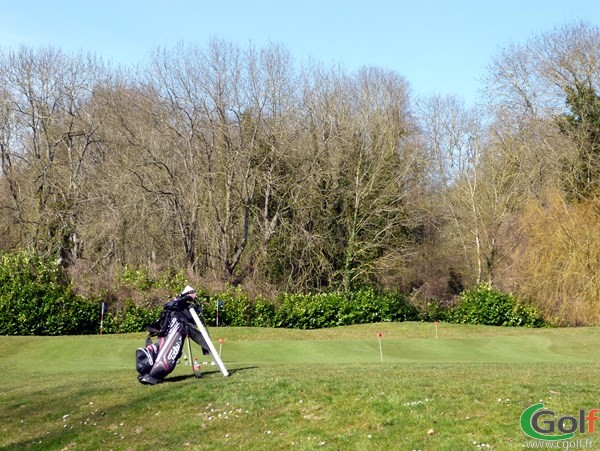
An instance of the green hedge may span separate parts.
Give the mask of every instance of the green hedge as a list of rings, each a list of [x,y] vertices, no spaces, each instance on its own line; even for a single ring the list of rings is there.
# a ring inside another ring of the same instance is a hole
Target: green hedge
[[[316,329],[364,323],[443,320],[455,323],[506,326],[542,327],[546,325],[539,311],[533,306],[512,295],[503,293],[488,286],[482,285],[462,293],[456,306],[451,307],[432,301],[418,311],[402,293],[382,293],[370,288],[347,292],[327,292],[311,294],[298,294],[284,293],[271,300],[260,297],[252,298],[241,288],[229,288],[203,302],[201,312],[210,327],[218,323],[222,326],[276,327],[303,329]],[[29,253],[0,254],[0,335],[58,335],[99,333],[101,300],[89,300],[74,294],[65,273],[57,266]],[[146,331],[146,326],[157,320],[163,307],[146,308],[126,300],[113,307],[105,314],[103,333],[125,333]],[[142,271],[128,271],[124,278],[127,285],[135,285],[142,294],[149,288],[159,286]],[[186,284],[180,272],[159,283],[165,287],[169,284],[178,286],[177,291]]]
[[[111,334],[120,333],[128,333],[146,331],[148,326],[156,321],[159,317],[163,307],[149,308],[145,308],[134,304],[132,301],[128,300],[122,309],[113,312],[109,312],[105,315],[103,329],[103,333]]]
[[[381,294],[372,289],[363,289],[352,292],[339,292],[308,294],[283,294],[278,297],[275,312],[274,327],[281,327],[303,329],[311,329],[332,327],[364,323],[385,322],[410,321],[418,319],[418,312],[407,300],[404,296],[398,293]]]
[[[502,326],[544,327],[546,324],[539,310],[532,305],[526,303],[514,296],[492,288],[487,285],[481,285],[471,290],[467,290],[463,292],[457,305],[449,312],[448,320],[454,323]]]
[[[514,296],[483,285],[462,293],[457,304],[453,307],[432,300],[421,312],[401,293],[382,293],[370,288],[349,292],[328,292],[309,294],[284,293],[271,300],[258,297],[253,299],[241,288],[230,288],[203,302],[201,312],[209,326],[217,326],[217,305],[219,326],[255,327],[276,327],[302,329],[315,329],[365,323],[414,321],[423,320],[427,321],[440,320],[454,323],[509,326],[542,327],[546,325],[539,310]],[[110,330],[115,333],[141,331],[158,317],[161,309],[157,308],[150,311],[128,304],[123,312],[117,315]]]
[[[100,306],[81,297],[74,295],[62,270],[55,265],[47,262],[35,255],[25,252],[0,255],[0,335],[60,335],[97,333],[99,325],[98,317]]]
[[[348,293],[337,292],[310,294],[282,294],[271,301],[260,296],[253,299],[239,287],[225,290],[202,302],[200,312],[209,326],[217,326],[217,308],[218,308],[218,326],[250,327],[280,327],[302,329],[312,329],[364,323],[418,320],[418,312],[400,293],[381,294],[372,289],[366,289]],[[108,333],[120,333],[146,330],[145,326],[158,318],[161,309],[144,309],[127,302],[124,311],[119,313],[111,313],[107,317],[104,331]]]
[[[271,300],[260,297],[252,299],[240,288],[232,288],[222,293],[216,294],[208,301],[203,304],[203,314],[209,325],[216,325],[217,311],[217,303],[219,307],[219,325],[229,326],[276,327],[307,329],[322,328],[370,322],[415,320],[419,317],[416,309],[400,294],[381,294],[372,289],[366,289],[348,293],[340,292],[330,292],[311,294],[296,294],[284,293]]]

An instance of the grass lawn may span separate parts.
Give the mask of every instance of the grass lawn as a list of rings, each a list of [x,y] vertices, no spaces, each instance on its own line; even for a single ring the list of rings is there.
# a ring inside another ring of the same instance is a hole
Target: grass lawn
[[[62,337],[0,337],[0,449],[146,450],[213,449],[272,449],[413,450],[526,449],[531,440],[519,429],[520,414],[528,407],[543,401],[545,407],[556,412],[555,419],[599,407],[600,328],[546,329],[524,329],[440,324],[437,339],[433,323],[387,323],[308,331],[246,328],[210,328],[215,347],[223,337],[222,358],[232,375],[224,379],[215,366],[203,365],[204,378],[194,379],[191,367],[182,361],[162,385],[147,386],[137,383],[134,358],[136,348],[144,345],[145,334]],[[573,439],[588,441],[589,449],[600,449],[598,433],[577,433]],[[377,331],[382,333],[383,363],[380,356]]]

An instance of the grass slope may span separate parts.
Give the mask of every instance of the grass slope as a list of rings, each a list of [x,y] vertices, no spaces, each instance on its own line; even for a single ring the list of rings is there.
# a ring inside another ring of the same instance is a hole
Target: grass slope
[[[204,365],[205,377],[199,380],[192,377],[190,366],[181,363],[163,384],[151,388],[137,383],[133,352],[144,343],[144,334],[73,337],[0,337],[0,368],[5,378],[0,388],[0,448],[5,449],[258,449],[473,449],[487,445],[495,449],[523,449],[528,440],[518,426],[521,411],[541,400],[558,415],[574,415],[581,409],[597,408],[597,379],[600,356],[600,328],[532,330],[440,324],[436,340],[434,325],[421,323],[390,323],[308,331],[242,328],[210,329],[215,346],[224,337],[222,356],[232,375],[224,379],[214,366]],[[380,357],[376,332],[382,332],[383,364]],[[577,438],[595,440],[594,434],[578,434]]]

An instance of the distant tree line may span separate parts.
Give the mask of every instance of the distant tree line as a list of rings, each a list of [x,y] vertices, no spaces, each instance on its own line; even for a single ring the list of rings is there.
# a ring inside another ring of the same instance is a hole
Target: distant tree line
[[[600,324],[600,29],[587,23],[574,23],[534,36],[525,44],[508,46],[492,59],[485,73],[480,104],[470,107],[451,95],[412,100],[408,82],[396,72],[369,66],[354,72],[313,62],[299,65],[282,45],[243,48],[216,38],[204,46],[183,45],[156,49],[137,67],[114,67],[90,54],[67,54],[57,48],[0,50],[0,252],[28,249],[69,269],[76,291],[108,291],[125,268],[140,268],[152,274],[186,271],[187,279],[210,289],[233,285],[264,293],[351,290],[366,287],[405,291],[416,303],[446,298],[483,283],[530,298],[552,321],[567,324]]]

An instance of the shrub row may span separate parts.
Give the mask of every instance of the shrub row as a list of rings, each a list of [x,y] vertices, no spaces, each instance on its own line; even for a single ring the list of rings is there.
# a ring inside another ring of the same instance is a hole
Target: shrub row
[[[351,292],[327,292],[312,294],[282,294],[271,300],[260,297],[252,299],[241,288],[231,288],[215,295],[202,304],[202,313],[209,326],[281,327],[303,329],[324,328],[362,323],[441,320],[454,323],[511,326],[542,327],[545,323],[540,312],[534,306],[522,302],[516,297],[483,285],[462,293],[457,304],[452,306],[433,302],[418,310],[402,293],[380,293],[370,287]],[[94,334],[100,332],[101,299],[87,299],[74,294],[63,272],[54,265],[27,253],[0,254],[0,335],[47,335]],[[112,307],[104,316],[103,333],[124,333],[145,331],[147,325],[153,323],[160,315],[161,307],[142,307],[130,301]],[[151,287],[153,282],[144,274],[144,284]]]
[[[454,323],[487,325],[496,326],[511,326],[542,327],[546,324],[540,311],[532,305],[523,302],[514,296],[492,288],[487,285],[482,285],[470,290],[466,290],[461,294],[459,303],[453,308],[447,312],[447,320]]]
[[[337,292],[310,294],[282,294],[273,302],[260,298],[252,300],[240,289],[230,290],[215,296],[212,301],[205,304],[203,308],[205,318],[209,325],[217,325],[217,305],[221,306],[218,313],[218,324],[224,326],[281,327],[303,329],[313,329],[365,323],[411,321],[444,321],[452,323],[502,326],[545,327],[546,323],[540,311],[532,305],[524,302],[516,296],[502,292],[486,285],[482,285],[470,290],[463,291],[455,305],[433,301],[418,310],[406,297],[399,293],[380,293],[371,288],[350,292]]]
[[[95,304],[82,297],[75,295],[66,280],[64,273],[55,265],[47,263],[37,256],[25,252],[21,253],[0,254],[0,335],[61,335],[94,333],[98,328],[98,318],[99,310]]]
[[[231,289],[214,297],[203,306],[203,313],[209,325],[217,325],[217,308],[219,304],[218,325],[233,326],[276,327],[304,329],[312,329],[364,323],[408,321],[419,320],[419,314],[416,308],[400,293],[379,293],[372,289],[364,289],[352,292],[328,292],[312,294],[282,294],[272,301],[263,298],[251,299],[240,289]]]

